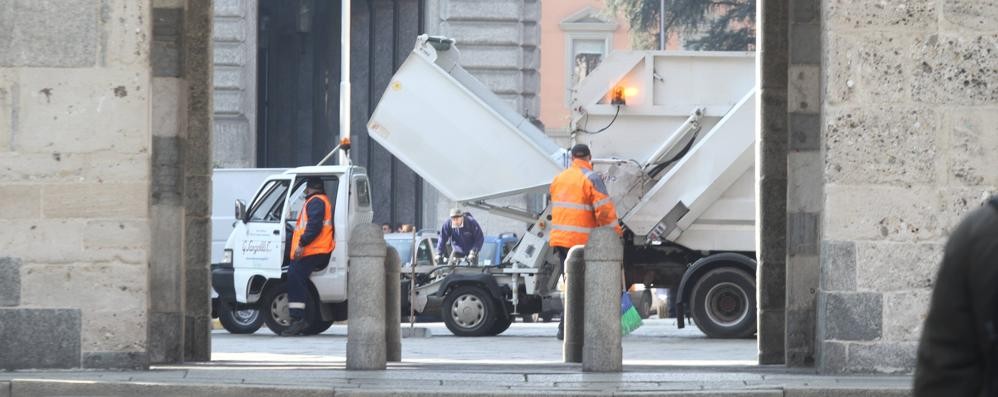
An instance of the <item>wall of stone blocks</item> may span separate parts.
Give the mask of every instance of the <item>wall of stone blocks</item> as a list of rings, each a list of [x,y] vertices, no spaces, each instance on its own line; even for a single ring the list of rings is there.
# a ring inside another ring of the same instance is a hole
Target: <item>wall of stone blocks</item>
[[[979,205],[998,185],[998,169],[993,165],[998,146],[998,6],[994,2],[925,0],[900,2],[825,0],[821,6],[823,103],[822,136],[824,194],[822,206],[818,316],[819,365],[824,372],[909,372],[915,364],[915,352],[945,239],[962,214]]]
[[[540,0],[426,0],[426,32],[433,35],[442,35],[456,38],[462,54],[462,66],[502,98],[508,100],[521,115],[536,118],[539,114],[539,104],[537,97],[539,90],[538,70],[539,66]]]
[[[213,166],[217,168],[251,168],[256,165],[257,83],[257,36],[258,0],[214,0],[213,21],[213,64],[214,106],[213,137]]]
[[[151,83],[150,70],[151,7],[149,3],[130,0],[98,0],[24,1],[0,0],[0,31],[7,33],[0,41],[0,219],[0,324],[0,368],[141,367],[147,365],[147,274],[150,240]]]
[[[144,368],[150,363],[207,360],[210,350],[207,340],[210,307],[207,270],[210,163],[210,10],[201,1],[188,8],[180,0],[46,0],[34,1],[0,0],[0,31],[12,33],[0,39],[0,222],[6,226],[0,230],[0,369],[51,368]]]

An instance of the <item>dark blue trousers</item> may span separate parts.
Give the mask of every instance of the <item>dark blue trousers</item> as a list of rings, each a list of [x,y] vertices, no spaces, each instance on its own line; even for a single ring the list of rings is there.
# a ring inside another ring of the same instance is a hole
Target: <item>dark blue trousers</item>
[[[308,300],[309,288],[309,278],[312,272],[316,269],[321,268],[328,264],[331,254],[320,254],[307,256],[292,261],[289,267],[287,275],[288,300],[290,316],[295,320],[299,320],[305,318],[305,307]]]

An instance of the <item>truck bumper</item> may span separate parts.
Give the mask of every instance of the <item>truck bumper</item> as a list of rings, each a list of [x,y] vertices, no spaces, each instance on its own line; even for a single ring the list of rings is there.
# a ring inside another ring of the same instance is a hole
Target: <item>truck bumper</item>
[[[224,267],[220,264],[211,264],[212,287],[218,295],[218,300],[233,304],[235,301],[234,278],[234,270],[230,267]]]

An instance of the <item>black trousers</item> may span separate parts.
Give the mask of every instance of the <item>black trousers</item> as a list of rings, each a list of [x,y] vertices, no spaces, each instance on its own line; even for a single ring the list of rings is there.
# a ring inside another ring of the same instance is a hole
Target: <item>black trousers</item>
[[[308,281],[312,272],[328,264],[331,254],[320,254],[307,256],[292,261],[289,267],[287,275],[289,313],[293,320],[299,320],[305,318],[305,310],[307,299],[309,293]]]

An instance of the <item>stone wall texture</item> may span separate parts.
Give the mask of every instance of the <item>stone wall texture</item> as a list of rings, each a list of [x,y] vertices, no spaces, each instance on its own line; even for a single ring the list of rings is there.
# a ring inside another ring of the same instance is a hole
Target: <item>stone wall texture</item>
[[[152,26],[150,1],[127,0],[0,0],[0,33],[0,54],[0,209],[0,305],[0,369],[146,366],[147,330],[147,287],[150,219],[151,99],[150,43]],[[131,359],[107,361],[111,357]]]
[[[213,83],[214,87],[213,154],[213,166],[217,168],[252,168],[256,165],[257,83],[257,40],[258,0],[213,0]]]
[[[913,369],[917,345],[945,239],[962,214],[979,205],[998,185],[998,169],[993,165],[998,148],[998,40],[998,3],[965,0],[873,1],[826,0],[821,7],[823,97],[821,135],[824,184],[821,227],[820,286],[817,301],[819,367],[826,372],[908,372]]]

